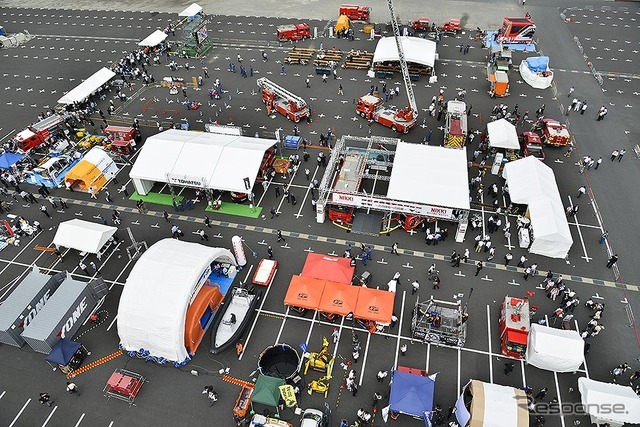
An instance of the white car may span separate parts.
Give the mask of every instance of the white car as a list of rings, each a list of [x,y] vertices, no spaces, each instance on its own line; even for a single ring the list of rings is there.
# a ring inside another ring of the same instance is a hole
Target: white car
[[[300,426],[303,427],[327,427],[327,418],[323,412],[319,410],[310,408],[311,409],[306,409],[303,413]]]

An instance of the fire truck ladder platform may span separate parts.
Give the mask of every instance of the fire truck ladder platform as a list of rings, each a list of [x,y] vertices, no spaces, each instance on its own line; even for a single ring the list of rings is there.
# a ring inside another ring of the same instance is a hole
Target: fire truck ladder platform
[[[228,376],[229,375],[225,375],[221,378],[225,381],[240,387],[253,388],[254,388],[256,384],[242,380]]]
[[[273,92],[280,98],[285,99],[289,101],[294,101],[298,105],[302,107],[307,105],[306,101],[302,98],[296,95],[284,88],[271,81],[266,78],[262,77],[257,80],[256,82],[259,87]]]
[[[69,379],[73,378],[83,373],[100,365],[110,361],[118,357],[123,354],[122,350],[118,350],[118,351],[97,360],[70,373],[66,375],[66,378]]]

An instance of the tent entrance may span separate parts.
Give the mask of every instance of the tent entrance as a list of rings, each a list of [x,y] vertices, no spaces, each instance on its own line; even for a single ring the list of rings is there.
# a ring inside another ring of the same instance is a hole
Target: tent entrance
[[[368,213],[362,209],[357,209],[353,219],[351,230],[353,233],[374,236],[379,236],[384,215],[382,212],[371,211]]]

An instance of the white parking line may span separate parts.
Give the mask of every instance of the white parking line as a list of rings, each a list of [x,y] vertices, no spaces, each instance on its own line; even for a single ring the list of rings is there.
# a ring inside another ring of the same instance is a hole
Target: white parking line
[[[310,323],[309,330],[307,335],[305,339],[305,343],[308,347],[310,339],[310,338],[312,334],[313,328],[316,322],[318,311],[316,311],[318,310],[314,311],[314,314]]]
[[[284,316],[282,322],[281,326],[275,341],[273,345],[278,344],[288,316],[290,309],[288,305]]]
[[[493,368],[492,353],[491,332],[491,324],[490,307],[488,304],[486,307],[487,319],[488,335],[489,357],[489,366],[490,378],[490,382],[493,383]]]
[[[75,427],[78,427],[82,421],[85,416],[85,412],[84,414],[83,412],[79,419],[75,425]]]
[[[6,391],[3,391],[0,395],[0,399],[2,399],[2,398],[6,393]]]
[[[461,393],[461,351],[460,347],[458,347],[457,356],[457,393]]]
[[[58,407],[59,406],[55,406],[46,419],[42,426],[43,427],[45,427],[56,411]]]
[[[364,378],[365,366],[368,353],[368,350],[370,345],[371,333],[367,333],[367,340],[365,348],[365,351],[363,359],[361,366],[361,370],[359,374],[359,378],[360,378],[359,382],[359,386],[362,386],[362,383]]]
[[[273,276],[271,281],[268,285],[264,295],[261,302],[260,306],[257,311],[259,312],[254,316],[254,320],[247,336],[244,343],[243,350],[238,359],[241,360],[244,354],[254,330],[258,320],[259,314],[262,310],[272,285],[274,279],[277,273],[277,268]]]
[[[572,224],[575,225],[580,239],[584,254],[584,257],[581,258],[585,259],[587,263],[588,262],[592,259],[588,255],[584,241],[581,231],[579,222],[578,221],[577,214],[573,216],[575,222]],[[569,203],[570,206],[574,206],[572,200],[571,196],[568,195]]]
[[[522,379],[523,383],[523,387],[524,389],[527,385],[525,371],[525,363],[524,359],[521,359],[520,361],[521,365]]]
[[[308,186],[307,185],[305,194],[300,206],[298,213],[296,214],[296,218],[298,218],[302,216],[301,212],[305,205],[308,195],[310,191],[310,187]],[[314,172],[312,177],[310,179],[312,183],[315,178],[317,173],[320,166],[316,166],[316,168]]]
[[[9,427],[13,427],[18,419],[24,411],[31,400],[31,398],[29,398],[25,403],[19,412],[13,420]]]
[[[430,358],[431,344],[429,341],[427,344],[427,352],[426,359],[425,370],[428,374],[429,372],[429,366]]]
[[[586,356],[583,352],[583,360],[584,368],[584,372],[587,378],[589,378],[589,374],[586,360]],[[577,320],[574,320],[576,329],[576,331],[580,332],[579,326]],[[586,346],[586,343],[585,344]]]
[[[396,346],[395,351],[395,356],[394,360],[393,369],[397,368],[398,356],[401,338],[402,324],[404,312],[406,295],[406,291],[403,291],[402,298],[401,312],[400,317],[398,323],[398,330]]]

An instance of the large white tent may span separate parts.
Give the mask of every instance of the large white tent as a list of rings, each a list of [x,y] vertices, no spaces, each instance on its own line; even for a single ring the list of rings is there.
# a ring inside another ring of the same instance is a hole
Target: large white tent
[[[222,248],[214,248],[198,244],[168,238],[159,241],[150,247],[138,260],[128,277],[121,296],[118,311],[118,334],[123,348],[128,351],[148,351],[150,356],[161,358],[178,363],[184,363],[190,359],[185,346],[185,326],[187,309],[199,288],[207,279],[211,270],[210,265],[217,260],[235,265],[235,259],[229,250]]]
[[[535,366],[541,369],[559,372],[574,372],[578,370],[584,361],[584,341],[576,330],[565,330],[553,328],[532,323],[530,332],[526,355],[526,360],[528,364]]]
[[[196,3],[192,3],[192,4],[179,13],[178,16],[183,17],[190,17],[195,15],[201,12],[203,9],[201,6]]]
[[[399,142],[397,146],[387,194],[388,198],[404,201],[451,208],[468,210],[470,208],[468,182],[468,175],[466,149],[457,149]]]
[[[506,164],[503,175],[506,179],[510,198],[513,203],[528,205],[534,239],[529,249],[530,252],[554,258],[565,258],[573,242],[553,170],[533,156],[529,156]]]
[[[157,30],[138,43],[139,46],[148,47],[154,47],[158,45],[164,41],[169,35],[163,31]]]
[[[146,141],[138,156],[130,174],[137,192],[142,195],[148,194],[154,182],[163,182],[174,185],[222,190],[222,191],[247,192],[243,179],[248,178],[252,188],[259,171],[265,151],[274,145],[276,141],[258,138],[171,129],[150,137]]]
[[[610,383],[599,382],[584,377],[578,378],[578,388],[581,394],[581,402],[590,416],[591,422],[600,425],[608,422],[611,427],[622,427],[625,423],[636,424],[640,423],[640,397],[638,397],[631,387]]]
[[[407,62],[433,67],[437,58],[436,53],[436,42],[416,37],[410,37],[402,36],[400,38],[403,51]],[[397,46],[394,37],[382,37],[377,44],[373,59],[373,63],[392,61],[399,61],[399,56]]]
[[[529,415],[526,405],[527,401],[525,391],[516,388],[473,380],[464,388],[469,390],[473,396],[470,405],[465,405],[465,392],[457,399],[455,416],[461,426],[476,427],[529,427]]]
[[[115,76],[116,73],[107,68],[103,67],[83,82],[67,93],[58,100],[58,103],[65,104],[72,104],[76,102],[82,102],[106,83]]]
[[[518,150],[519,148],[519,140],[515,126],[503,118],[498,120],[487,123],[487,128],[489,140],[489,148],[500,148]]]
[[[53,244],[58,247],[64,247],[77,250],[83,252],[97,254],[109,239],[117,230],[118,228],[78,219],[72,219],[72,220],[61,222],[55,235],[53,240]]]

